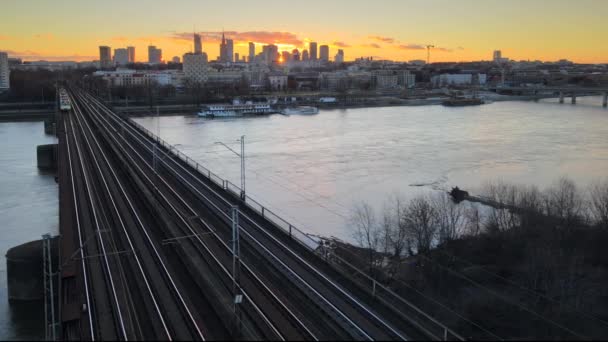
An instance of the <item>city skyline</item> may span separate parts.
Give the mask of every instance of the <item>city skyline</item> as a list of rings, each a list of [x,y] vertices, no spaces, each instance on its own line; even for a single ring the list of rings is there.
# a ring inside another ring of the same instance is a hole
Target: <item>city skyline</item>
[[[545,1],[516,1],[506,4],[491,0],[481,4],[475,1],[460,1],[457,6],[445,0],[392,2],[387,0],[366,4],[352,3],[326,3],[315,0],[289,6],[289,13],[279,1],[263,0],[264,5],[242,2],[237,10],[214,4],[202,5],[195,1],[179,1],[170,8],[165,8],[155,1],[143,7],[134,4],[109,0],[102,4],[86,1],[63,0],[61,5],[31,0],[24,3],[16,3],[5,9],[7,19],[0,22],[0,50],[25,60],[98,60],[98,46],[120,47],[133,46],[139,51],[146,51],[150,44],[163,49],[164,60],[193,51],[192,26],[204,28],[196,30],[202,37],[203,49],[212,60],[220,55],[221,27],[226,28],[226,39],[234,39],[234,52],[248,56],[248,44],[251,40],[258,46],[275,43],[281,51],[303,50],[312,41],[329,46],[331,58],[339,48],[345,51],[347,61],[361,56],[402,61],[426,58],[426,44],[434,45],[431,62],[490,60],[494,50],[501,49],[504,55],[515,60],[535,60],[554,61],[563,58],[583,63],[608,63],[608,49],[601,39],[608,30],[603,23],[602,13],[608,11],[608,3],[589,0],[578,2],[576,6],[565,0]],[[109,10],[139,14],[126,20],[108,20]],[[141,53],[136,56],[136,61],[145,62],[148,57]]]

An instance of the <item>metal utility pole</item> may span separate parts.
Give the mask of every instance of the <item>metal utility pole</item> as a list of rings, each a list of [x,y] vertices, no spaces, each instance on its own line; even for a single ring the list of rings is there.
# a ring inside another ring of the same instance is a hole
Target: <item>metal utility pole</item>
[[[236,155],[240,157],[241,161],[241,191],[240,196],[243,201],[246,197],[246,180],[245,157],[245,137],[244,135],[237,141],[241,143],[241,153],[239,153],[234,150],[222,142],[215,142],[215,144],[219,144],[223,146],[232,152]]]
[[[50,234],[46,234],[42,236],[43,238],[43,271],[45,303],[45,319],[46,341],[56,341],[56,326],[55,311],[54,288],[54,276],[52,264],[52,238]]]
[[[233,309],[235,322],[236,336],[241,337],[241,324],[240,305],[242,302],[243,297],[240,285],[240,235],[238,218],[239,212],[238,206],[232,206],[232,246],[233,262],[232,266],[233,286],[233,297],[234,295]]]
[[[245,144],[244,140],[245,136],[244,135],[240,137],[241,147],[241,156],[240,154],[241,160],[241,199],[244,200],[246,195],[245,190],[246,183],[245,174]]]
[[[433,48],[436,46],[432,45],[427,45],[427,65],[430,64],[430,54],[431,48]]]

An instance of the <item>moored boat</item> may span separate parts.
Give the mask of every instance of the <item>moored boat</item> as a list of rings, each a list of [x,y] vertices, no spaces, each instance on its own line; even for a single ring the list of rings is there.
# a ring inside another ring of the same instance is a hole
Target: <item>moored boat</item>
[[[204,117],[234,117],[250,115],[260,115],[271,114],[277,112],[268,104],[239,104],[235,105],[212,105],[204,106],[197,116]]]
[[[280,111],[281,114],[288,115],[311,115],[318,114],[319,110],[318,108],[310,106],[299,106],[297,107],[285,108]]]

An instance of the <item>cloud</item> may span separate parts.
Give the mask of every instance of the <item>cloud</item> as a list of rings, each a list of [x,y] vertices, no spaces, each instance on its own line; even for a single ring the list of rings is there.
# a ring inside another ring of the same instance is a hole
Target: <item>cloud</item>
[[[371,48],[379,49],[382,47],[378,44],[376,43],[372,43],[370,44],[366,44],[362,45],[362,47]]]
[[[339,41],[335,41],[334,43],[333,41],[333,45],[337,47],[346,48],[348,48],[352,46],[347,44],[347,43]]]
[[[398,46],[400,48],[398,49],[407,50],[423,50],[427,47],[421,44],[403,44]]]
[[[376,36],[368,36],[368,38],[374,40],[385,43],[392,44],[396,42],[396,40],[395,39],[390,37]]]
[[[453,49],[449,48],[439,47],[434,48],[435,50],[445,52],[453,52]]]
[[[126,37],[122,36],[117,36],[119,37],[112,37],[111,40],[113,41],[120,42],[124,42],[130,40]]]
[[[54,40],[54,35],[50,33],[41,33],[43,34],[38,34],[34,35],[34,38],[39,39]]]
[[[98,56],[89,56],[76,54],[70,55],[49,55],[30,50],[18,51],[10,50],[6,50],[7,54],[12,58],[19,58],[26,61],[37,61],[41,60],[48,61],[90,61],[98,59]]]
[[[298,46],[302,46],[304,41],[296,36],[296,34],[290,32],[272,31],[249,31],[245,32],[229,31],[224,32],[226,39],[232,39],[236,42],[252,42],[268,44],[284,44]],[[207,32],[197,32],[203,37],[203,43],[206,42],[216,43],[221,41],[222,33],[221,31],[209,31]],[[171,37],[176,40],[183,40],[192,41],[193,37],[193,32],[178,32],[172,34]]]

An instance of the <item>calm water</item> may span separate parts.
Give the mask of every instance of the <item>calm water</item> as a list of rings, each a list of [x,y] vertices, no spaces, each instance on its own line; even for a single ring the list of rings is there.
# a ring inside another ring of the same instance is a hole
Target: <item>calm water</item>
[[[597,97],[581,98],[578,105],[561,105],[552,100],[537,102],[501,102],[477,107],[447,108],[439,106],[372,108],[323,111],[314,116],[272,116],[259,118],[211,120],[189,116],[182,117],[141,118],[137,120],[155,133],[158,129],[163,138],[217,174],[240,185],[240,162],[238,157],[214,142],[221,141],[238,150],[237,138],[246,135],[247,177],[247,193],[307,232],[350,240],[347,218],[354,203],[364,200],[380,209],[389,194],[400,193],[407,197],[422,191],[432,191],[457,186],[474,191],[487,181],[502,180],[510,182],[546,186],[561,176],[569,176],[581,186],[587,186],[591,180],[608,176],[608,110],[601,107],[601,99]]]
[[[0,178],[0,315],[0,340],[44,340],[44,328],[43,303],[32,303],[28,305],[9,305],[7,296],[6,267],[5,255],[8,249],[17,245],[41,238],[41,234],[50,233],[56,235],[58,231],[58,189],[53,176],[39,173],[36,164],[36,145],[53,143],[55,139],[50,136],[45,136],[42,122],[28,123],[0,123]]]

